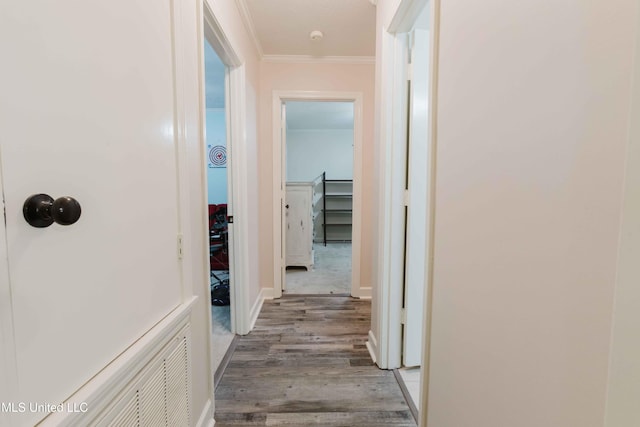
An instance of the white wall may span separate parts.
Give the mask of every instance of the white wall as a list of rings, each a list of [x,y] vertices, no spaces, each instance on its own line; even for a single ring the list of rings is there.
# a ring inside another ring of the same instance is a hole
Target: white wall
[[[259,297],[261,278],[259,272],[259,261],[261,255],[258,250],[258,242],[264,239],[262,230],[259,224],[264,209],[259,206],[258,147],[257,133],[258,121],[257,108],[258,104],[259,72],[259,56],[252,39],[245,28],[235,0],[206,0],[228,39],[242,60],[245,72],[246,91],[242,102],[246,116],[246,128],[240,138],[244,144],[247,158],[246,173],[247,212],[238,213],[236,220],[246,221],[250,238],[252,243],[247,250],[247,254],[249,269],[249,275],[246,279],[248,283],[249,292],[248,311]]]
[[[293,90],[359,92],[363,92],[363,147],[362,210],[361,287],[369,287],[372,282],[372,271],[374,267],[372,256],[373,215],[375,210],[372,205],[374,195],[373,144],[374,70],[373,64],[307,63],[282,63],[262,62],[260,70],[260,95],[259,99],[260,125],[260,142],[258,155],[260,159],[257,170],[260,180],[260,191],[255,195],[260,207],[259,221],[260,239],[260,246],[255,248],[260,254],[260,281],[264,288],[273,288],[273,187],[273,164],[269,159],[273,159],[272,122],[272,98],[274,90]]]
[[[207,157],[212,147],[223,146],[226,148],[226,125],[225,110],[218,108],[207,108],[206,113],[206,129]],[[228,203],[227,186],[228,182],[227,173],[227,166],[221,167],[215,167],[207,158],[208,204],[224,204]]]
[[[206,143],[199,138],[190,138],[188,151],[189,197],[191,208],[187,223],[192,224],[192,230],[185,234],[185,263],[190,263],[192,270],[201,273],[193,277],[194,288],[199,298],[192,317],[193,350],[192,354],[193,414],[194,422],[198,419],[213,391],[209,389],[211,370],[208,356],[211,344],[210,327],[210,295],[208,295],[208,278],[206,274],[208,266],[208,236],[206,230],[208,219],[203,183],[206,178],[202,171],[204,159],[202,155],[206,150]],[[256,95],[258,84],[258,54],[249,35],[245,30],[234,0],[206,0],[229,41],[244,62],[247,84],[245,97],[242,101],[246,114],[246,125],[244,141],[247,150],[248,162],[247,190],[249,202],[248,212],[244,213],[249,229],[249,233],[258,239],[257,176],[257,147],[256,130],[257,126]],[[202,2],[192,1],[193,15],[181,17],[186,22],[192,22],[195,30],[185,39],[185,44],[192,47],[184,61],[192,67],[191,78],[186,80],[186,89],[190,96],[185,105],[188,111],[189,125],[186,130],[186,135],[199,135],[201,127],[205,125],[200,118],[200,110],[193,112],[189,110],[197,105],[204,89],[198,82],[198,76],[205,64],[198,62],[202,46],[198,44],[198,38],[202,36]],[[248,249],[248,264],[252,267],[248,277],[249,297],[247,304],[250,308],[259,296],[257,244]],[[213,405],[208,408],[211,418],[213,415]]]
[[[640,119],[640,45],[640,31],[636,31],[636,36],[633,99],[629,140],[627,151],[623,213],[620,240],[613,326],[613,334],[610,363],[608,394],[605,427],[634,427],[640,425],[640,340],[639,335],[640,327],[640,244]],[[640,13],[636,21],[640,23]]]
[[[297,181],[304,182],[313,180],[326,171],[326,179],[353,179],[353,130],[339,129],[310,129],[306,130],[290,129],[287,133],[286,147],[287,151],[287,181],[293,182]]]
[[[586,2],[575,0],[556,2],[493,0],[476,4],[460,0],[441,1],[440,53],[437,112],[437,165],[433,311],[428,420],[430,426],[598,427],[603,425],[625,153],[627,138],[636,2],[632,0],[608,2]]]

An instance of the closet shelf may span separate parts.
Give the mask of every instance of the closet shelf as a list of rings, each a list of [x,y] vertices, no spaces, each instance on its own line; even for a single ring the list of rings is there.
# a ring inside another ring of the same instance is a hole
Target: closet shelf
[[[328,209],[325,211],[338,214],[340,213],[349,214],[353,213],[351,209]]]
[[[324,245],[326,246],[327,242],[347,242],[351,241],[351,237],[353,196],[353,181],[350,179],[326,179],[326,172],[322,174],[322,210],[323,216],[322,220],[323,236]],[[329,229],[335,230],[332,233]]]

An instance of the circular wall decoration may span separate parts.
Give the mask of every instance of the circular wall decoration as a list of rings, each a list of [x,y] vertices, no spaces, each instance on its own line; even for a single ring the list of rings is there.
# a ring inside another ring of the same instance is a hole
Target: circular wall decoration
[[[226,165],[226,150],[225,146],[218,145],[212,147],[209,151],[209,160],[213,165],[218,167],[222,167]]]

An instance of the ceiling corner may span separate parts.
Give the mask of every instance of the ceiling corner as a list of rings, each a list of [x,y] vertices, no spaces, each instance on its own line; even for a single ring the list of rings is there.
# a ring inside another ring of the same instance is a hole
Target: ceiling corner
[[[247,31],[255,46],[258,53],[260,60],[264,56],[263,49],[259,39],[257,36],[254,23],[250,11],[246,2],[246,0],[236,0],[236,3],[243,22]]]

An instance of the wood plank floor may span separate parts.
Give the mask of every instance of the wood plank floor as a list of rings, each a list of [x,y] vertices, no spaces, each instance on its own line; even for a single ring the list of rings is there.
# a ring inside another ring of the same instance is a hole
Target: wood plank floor
[[[216,427],[233,426],[308,426],[312,425],[358,427],[416,426],[411,413],[392,372],[378,369],[372,362],[365,345],[370,324],[370,301],[334,296],[285,296],[281,299],[265,302],[254,329],[249,335],[240,338],[236,349],[215,393],[216,411]]]

